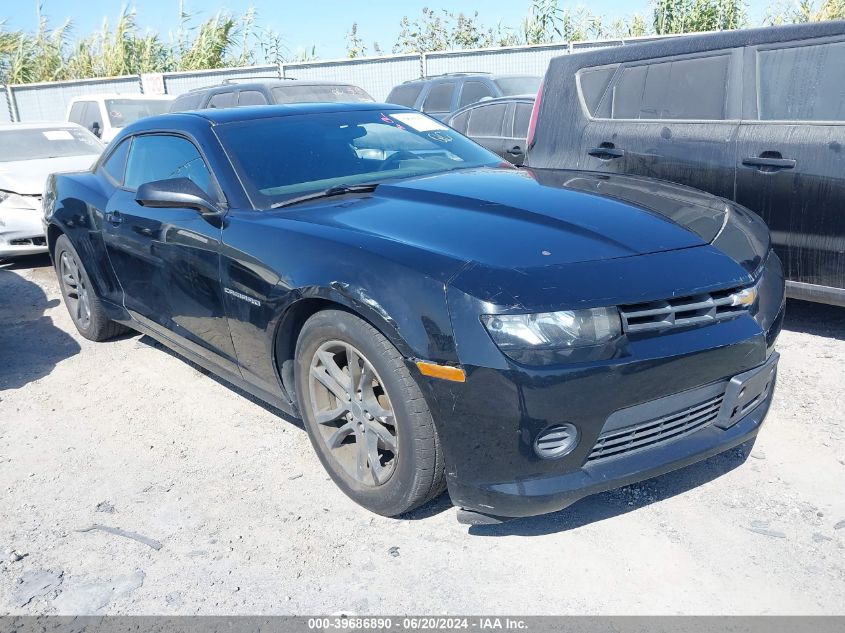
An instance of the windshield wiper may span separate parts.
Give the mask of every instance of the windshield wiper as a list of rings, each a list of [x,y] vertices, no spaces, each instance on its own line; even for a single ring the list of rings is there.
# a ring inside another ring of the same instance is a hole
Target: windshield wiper
[[[379,185],[379,183],[364,184],[354,185],[338,184],[321,191],[309,193],[272,204],[270,208],[275,209],[288,206],[315,199],[344,195],[350,193],[362,193],[374,191]]]

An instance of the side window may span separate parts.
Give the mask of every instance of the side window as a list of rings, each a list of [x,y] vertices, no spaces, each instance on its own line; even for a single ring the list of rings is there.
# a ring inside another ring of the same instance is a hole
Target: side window
[[[120,185],[122,185],[124,180],[124,175],[126,164],[128,154],[132,139],[128,138],[121,142],[119,146],[115,149],[101,167],[110,177]]]
[[[239,92],[238,101],[238,106],[246,106],[267,105],[267,100],[262,92],[255,90],[243,90]]]
[[[393,88],[387,98],[386,102],[413,108],[424,84],[420,83],[414,84],[403,84]]]
[[[760,120],[825,121],[845,121],[845,82],[842,77],[845,66],[845,42],[827,43],[757,51],[757,80],[758,116]]]
[[[177,97],[171,104],[169,111],[172,112],[188,111],[198,109],[201,107],[202,97],[203,97],[202,93],[190,93]]]
[[[461,92],[459,107],[463,107],[470,104],[478,102],[487,97],[494,97],[493,92],[485,83],[478,81],[466,81],[463,85]]]
[[[591,116],[597,117],[603,115],[599,111],[599,105],[615,72],[617,66],[595,69],[586,69],[578,72],[577,79],[587,109]]]
[[[446,112],[451,110],[452,99],[455,87],[455,82],[444,82],[433,85],[424,102],[422,110],[425,112]]]
[[[507,104],[503,103],[499,103],[475,108],[471,111],[467,132],[467,135],[471,137],[501,137],[504,120],[507,109]]]
[[[533,106],[529,103],[517,103],[514,121],[513,138],[527,138],[529,124]]]
[[[83,120],[84,112],[86,108],[86,102],[75,102],[71,108],[70,112],[68,116],[68,121],[79,124],[81,124]]]
[[[451,127],[462,134],[466,134],[467,129],[467,125],[470,113],[470,111],[466,111],[456,116],[452,119],[450,123]]]
[[[726,115],[727,97],[727,85],[730,55],[718,55],[707,57],[661,62],[624,68],[613,90],[611,116],[615,119],[669,119],[724,120]]]
[[[235,106],[235,92],[222,92],[213,95],[210,99],[207,108],[227,108]]]
[[[173,178],[188,178],[213,197],[217,197],[213,191],[210,173],[204,161],[193,143],[184,138],[170,135],[145,135],[136,137],[130,151],[126,170],[125,185],[127,189],[134,190],[144,183]]]

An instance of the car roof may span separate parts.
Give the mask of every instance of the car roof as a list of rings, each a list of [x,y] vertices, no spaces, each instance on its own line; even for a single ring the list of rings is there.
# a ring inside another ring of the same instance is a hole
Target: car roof
[[[340,112],[373,111],[385,110],[394,111],[412,109],[393,104],[368,102],[353,103],[333,102],[318,103],[304,103],[196,110],[183,112],[176,112],[144,118],[126,128],[135,131],[164,128],[172,129],[179,126],[177,116],[187,123],[194,123],[199,119],[203,119],[214,125],[244,121],[257,120],[297,115]]]
[[[19,122],[11,123],[0,123],[0,131],[19,130],[46,130],[60,128],[72,128],[85,129],[78,125],[78,124],[66,121],[56,121],[54,122],[41,122],[23,123]]]
[[[528,77],[532,78],[537,77],[537,75],[513,73],[505,74],[498,74],[483,72],[454,72],[452,73],[446,73],[438,75],[432,75],[408,80],[398,85],[405,85],[417,83],[440,81],[448,81],[456,79],[485,79],[494,80],[510,78],[523,78]]]
[[[574,67],[597,66],[606,64],[621,63],[722,49],[792,41],[845,34],[845,21],[830,21],[824,22],[715,32],[677,36],[671,36],[661,39],[644,42],[631,42],[620,45],[578,51],[552,58],[546,76],[555,80],[567,76],[569,72],[563,69]]]
[[[185,96],[191,94],[195,94],[203,91],[227,89],[232,88],[243,89],[267,87],[268,88],[282,87],[311,86],[325,85],[330,86],[349,86],[358,87],[350,82],[342,81],[314,80],[301,80],[294,78],[287,79],[275,79],[255,81],[234,81],[195,88],[178,96]]]
[[[161,95],[134,93],[97,93],[73,97],[69,103],[80,101],[98,101],[108,99],[146,100],[170,100],[174,97],[171,95]]]

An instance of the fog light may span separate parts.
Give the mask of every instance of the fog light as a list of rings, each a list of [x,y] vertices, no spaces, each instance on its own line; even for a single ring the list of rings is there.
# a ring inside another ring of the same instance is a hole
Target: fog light
[[[578,440],[578,432],[576,427],[569,423],[551,425],[540,432],[534,442],[534,449],[536,454],[543,459],[553,459],[562,457],[570,453],[576,447]]]

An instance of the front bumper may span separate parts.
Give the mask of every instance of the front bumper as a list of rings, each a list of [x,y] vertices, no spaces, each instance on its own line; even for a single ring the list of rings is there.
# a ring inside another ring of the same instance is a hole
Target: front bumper
[[[27,209],[0,210],[0,257],[10,257],[33,254],[44,253],[48,250],[39,211]]]
[[[771,404],[777,356],[773,348],[782,325],[784,310],[784,286],[780,262],[772,255],[762,276],[757,310],[722,322],[641,336],[628,336],[623,354],[610,360],[528,368],[506,360],[505,366],[464,362],[466,383],[420,379],[436,424],[445,456],[449,492],[454,504],[466,510],[493,517],[516,517],[536,515],[563,509],[585,496],[663,474],[724,451],[755,437]],[[579,442],[571,453],[557,459],[541,459],[534,451],[534,441],[547,426],[569,423],[578,429]],[[699,412],[711,406],[706,423],[694,425],[654,442],[643,442],[639,427],[653,428],[655,422],[666,418],[674,426],[687,411]],[[627,432],[635,451],[610,450],[608,455],[599,455],[602,442],[612,449]],[[458,517],[467,520],[466,511]]]

